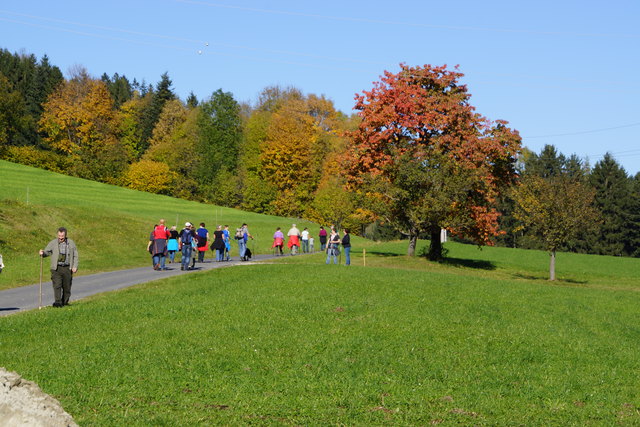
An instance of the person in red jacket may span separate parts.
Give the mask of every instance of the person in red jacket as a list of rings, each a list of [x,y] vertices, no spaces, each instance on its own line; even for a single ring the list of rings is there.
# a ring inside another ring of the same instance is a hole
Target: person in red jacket
[[[284,239],[284,235],[280,227],[277,227],[277,228],[273,236],[274,242],[273,240],[272,248],[274,248],[278,251],[279,251],[279,255],[282,256],[283,254]],[[278,252],[275,253],[278,255]]]
[[[166,270],[165,264],[167,252],[167,241],[171,235],[170,231],[165,225],[165,220],[161,218],[159,224],[155,226],[153,231],[147,248],[153,256],[153,266],[154,270]]]
[[[288,247],[291,251],[291,255],[296,255],[300,246],[300,236],[301,234],[295,223],[291,228],[288,232],[287,235],[289,239],[288,242]]]

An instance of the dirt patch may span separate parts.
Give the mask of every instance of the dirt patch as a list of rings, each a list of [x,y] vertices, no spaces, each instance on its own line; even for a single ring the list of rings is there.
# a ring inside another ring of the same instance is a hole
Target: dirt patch
[[[34,383],[21,378],[17,373],[8,371],[0,367],[0,426],[49,426],[54,427],[77,426],[72,417],[66,413],[58,401],[45,393]]]

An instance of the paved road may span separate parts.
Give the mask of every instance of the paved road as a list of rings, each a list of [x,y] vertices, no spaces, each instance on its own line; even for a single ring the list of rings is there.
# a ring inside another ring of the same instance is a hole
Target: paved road
[[[168,264],[169,270],[161,271],[156,271],[149,267],[136,268],[74,277],[70,301],[72,302],[96,294],[111,291],[167,277],[171,277],[184,274],[192,274],[198,271],[202,271],[274,258],[274,255],[255,255],[250,262],[233,261],[225,262],[216,262],[208,259],[203,263],[197,263],[195,269],[191,271],[180,271],[180,264]],[[39,308],[39,284],[26,286],[0,291],[0,317],[28,310]],[[51,306],[53,299],[53,291],[49,275],[45,273],[42,286],[42,306]]]

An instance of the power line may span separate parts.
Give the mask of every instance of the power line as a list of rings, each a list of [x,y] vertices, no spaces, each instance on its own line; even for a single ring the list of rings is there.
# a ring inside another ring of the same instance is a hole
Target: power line
[[[638,89],[638,88],[625,89],[625,88],[614,89],[600,85],[596,87],[580,86],[571,86],[560,84],[548,84],[530,83],[510,82],[503,80],[479,80],[473,79],[473,84],[480,84],[504,87],[537,88],[560,90],[567,92],[583,92],[587,90],[593,93],[619,93],[628,94]],[[486,74],[488,73],[475,72],[473,73],[467,72],[464,77],[470,79],[477,75]],[[581,83],[580,81],[573,79],[564,79],[564,81]],[[536,79],[544,79],[544,77],[539,77]],[[535,138],[542,137],[540,136],[535,136]],[[517,75],[513,75],[513,77],[518,77]],[[502,74],[503,76],[507,76],[506,74]]]
[[[333,16],[281,10],[254,8],[202,1],[190,0],[175,0],[176,2],[181,3],[212,7],[240,10],[252,12],[305,17],[329,20],[378,24],[386,25],[405,26],[452,30],[477,31],[507,33],[515,33],[541,35],[564,36],[591,37],[639,38],[640,34],[619,34],[597,33],[582,33],[560,32],[541,31],[518,29],[460,26],[454,26],[430,24],[395,21],[391,21],[340,16]]]
[[[92,33],[64,28],[55,27],[47,25],[37,24],[0,17],[0,21],[16,23],[33,27],[59,31],[91,37],[137,44],[148,46],[161,47],[159,48],[177,50],[185,52],[195,52],[201,55],[213,55],[255,61],[288,65],[292,65],[325,70],[333,70],[363,72],[368,72],[367,70],[354,68],[329,66],[301,62],[281,60],[269,58],[258,58],[209,50],[205,51],[201,50],[195,51],[194,49],[164,44],[155,43],[112,36]]]
[[[191,52],[194,50],[181,47],[168,45],[164,44],[152,43],[138,40],[134,40],[117,37],[86,32],[56,27],[45,25],[26,22],[0,17],[0,21],[15,23],[33,27],[70,33],[84,36],[100,38],[109,40],[120,41],[145,45],[179,50]]]
[[[361,59],[325,56],[286,50],[262,49],[249,46],[235,45],[173,36],[163,34],[144,32],[109,26],[104,26],[21,13],[0,9],[0,13],[24,17],[30,19],[95,29],[105,31],[122,33],[137,36],[179,41],[197,45],[213,45],[228,49],[243,50],[279,55],[295,56],[336,62],[360,64],[377,64],[383,67],[389,63]],[[1,17],[0,20],[24,25],[77,34],[90,37],[129,42],[184,51],[192,51],[182,47],[163,45],[152,43],[72,30],[68,28],[53,27]],[[196,48],[197,54],[211,54],[250,60],[261,62],[277,63],[323,69],[333,69],[343,71],[369,72],[371,70],[356,69],[344,67],[333,67],[322,64],[312,64],[273,59],[255,58],[219,52],[213,52]],[[603,87],[593,88],[576,87],[572,88],[563,85],[550,85],[509,83],[503,81],[474,80],[474,83],[504,86],[556,88],[566,90],[588,90],[601,91]],[[236,9],[245,9],[268,12],[264,9],[243,8],[238,6],[226,6],[213,3],[199,2],[211,6],[218,6]],[[518,78],[540,79],[547,80],[549,77],[523,76],[512,76]],[[585,81],[569,80],[564,80],[580,83],[589,83]],[[181,2],[188,2],[191,0],[175,0]],[[616,92],[606,88],[605,92]],[[619,91],[627,93],[628,89]],[[503,72],[502,76],[509,76]],[[280,13],[286,13],[281,11],[274,11]],[[539,138],[537,135],[531,138]],[[482,74],[481,72],[473,75]]]
[[[622,157],[633,157],[640,156],[640,149],[636,149],[632,150],[627,150],[615,152],[609,152],[602,154],[592,155],[586,156],[589,157],[593,157],[598,158],[603,157],[607,154],[609,154],[617,158]]]
[[[113,27],[103,26],[96,25],[64,20],[53,18],[27,14],[0,9],[0,13],[19,16],[27,18],[63,24],[103,30],[151,37],[168,39],[178,41],[183,41],[193,43],[202,44],[207,41],[202,40],[197,40],[171,36],[160,34],[143,32]]]
[[[595,133],[625,128],[640,126],[640,123],[634,123],[630,124],[612,127],[598,129],[582,131],[567,133],[546,135],[534,136],[527,136],[522,138],[528,139],[545,138],[564,136],[569,136],[586,134]]]
[[[332,57],[284,50],[262,49],[248,46],[236,45],[192,39],[180,37],[176,37],[163,34],[152,33],[136,31],[115,27],[110,27],[83,23],[14,12],[0,9],[0,13],[21,16],[26,18],[82,27],[141,36],[179,41],[191,43],[199,45],[214,45],[227,48],[263,52],[271,54],[280,54],[305,57],[341,62],[365,63],[382,65],[382,62],[362,60],[358,59],[342,57]],[[33,26],[39,26],[36,24],[4,18],[0,18],[0,20]],[[73,32],[75,31],[62,28],[50,27],[43,26],[42,28],[51,29],[57,29],[61,31]],[[78,34],[101,37],[97,34],[74,32]],[[124,39],[114,39],[118,41]]]

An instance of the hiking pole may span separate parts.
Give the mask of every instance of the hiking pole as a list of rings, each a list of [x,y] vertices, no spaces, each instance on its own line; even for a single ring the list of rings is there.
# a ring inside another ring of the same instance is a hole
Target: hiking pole
[[[43,260],[44,258],[41,254],[40,259],[41,259],[40,266],[39,285],[39,309],[43,308],[42,307],[42,291],[43,271]]]

